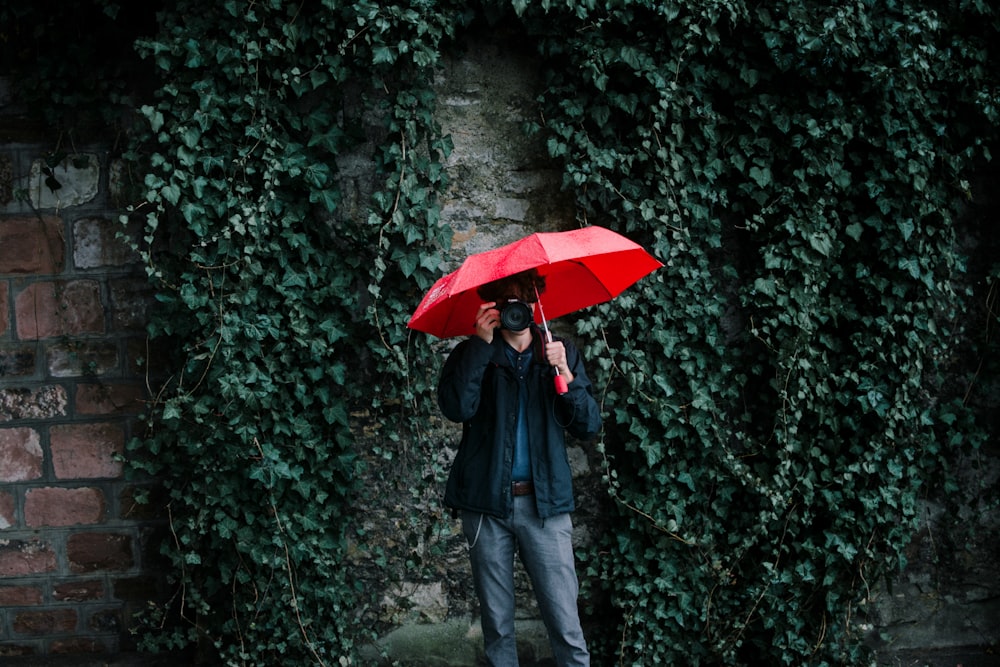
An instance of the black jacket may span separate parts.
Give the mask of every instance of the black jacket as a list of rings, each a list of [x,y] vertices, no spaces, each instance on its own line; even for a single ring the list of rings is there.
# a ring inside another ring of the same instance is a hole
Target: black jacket
[[[450,420],[463,423],[463,435],[446,487],[445,502],[447,506],[506,518],[512,510],[511,473],[516,433],[514,428],[518,407],[518,380],[504,350],[505,343],[499,334],[490,345],[475,335],[459,343],[446,361],[438,386],[438,401],[443,414]],[[534,357],[527,383],[528,397],[527,421],[531,456],[531,468],[538,514],[542,519],[575,509],[572,488],[572,478],[565,447],[565,430],[580,439],[594,438],[601,426],[601,417],[578,351],[572,343],[564,340],[568,364],[574,377],[567,393],[559,397],[554,390],[553,371],[544,358],[541,331],[532,327]]]

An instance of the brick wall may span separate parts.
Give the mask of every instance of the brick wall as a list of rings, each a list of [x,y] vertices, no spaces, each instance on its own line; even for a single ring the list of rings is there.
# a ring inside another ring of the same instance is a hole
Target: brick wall
[[[123,649],[130,613],[155,594],[155,583],[149,575],[150,552],[157,551],[157,528],[145,507],[135,505],[136,485],[124,479],[122,459],[144,401],[145,373],[144,305],[149,291],[131,249],[117,238],[119,214],[111,208],[116,188],[105,154],[86,150],[52,165],[42,145],[7,144],[0,147],[0,159],[10,180],[0,188],[0,657],[70,653],[106,653]]]

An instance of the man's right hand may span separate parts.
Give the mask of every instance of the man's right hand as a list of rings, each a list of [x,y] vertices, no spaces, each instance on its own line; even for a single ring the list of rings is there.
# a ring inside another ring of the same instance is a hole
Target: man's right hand
[[[486,342],[491,344],[493,340],[494,332],[500,323],[500,315],[499,310],[495,307],[497,302],[489,302],[481,304],[476,315],[475,326],[476,335]]]

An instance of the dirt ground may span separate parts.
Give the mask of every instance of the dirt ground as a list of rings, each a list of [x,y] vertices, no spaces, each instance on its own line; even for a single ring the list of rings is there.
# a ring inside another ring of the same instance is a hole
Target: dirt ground
[[[879,667],[1000,667],[1000,647],[961,647],[957,648],[930,650],[913,650],[885,653],[879,655],[877,663]],[[92,657],[75,656],[59,657],[46,657],[6,658],[0,662],[5,667],[193,667],[175,657],[151,656],[136,654],[123,654],[118,656]],[[522,665],[522,667],[555,667],[551,661],[544,661],[534,665]]]
[[[962,647],[956,648],[929,650],[912,650],[896,652],[879,657],[878,666],[883,667],[1000,667],[1000,647]]]

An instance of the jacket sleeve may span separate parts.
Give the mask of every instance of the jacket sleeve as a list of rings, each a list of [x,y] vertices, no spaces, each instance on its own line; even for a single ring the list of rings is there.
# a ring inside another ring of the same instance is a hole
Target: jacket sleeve
[[[438,403],[443,415],[448,419],[455,422],[466,422],[477,413],[480,403],[482,380],[493,354],[493,347],[478,337],[470,337],[455,348],[446,361],[438,383]]]
[[[600,430],[602,423],[599,406],[593,396],[591,382],[584,369],[581,356],[575,345],[567,340],[563,340],[567,355],[567,361],[575,379],[568,385],[568,392],[559,397],[562,420],[570,434],[581,440],[588,440],[594,438]]]

